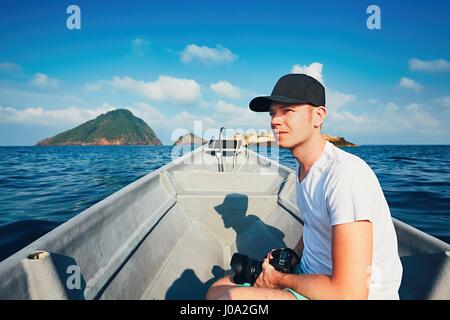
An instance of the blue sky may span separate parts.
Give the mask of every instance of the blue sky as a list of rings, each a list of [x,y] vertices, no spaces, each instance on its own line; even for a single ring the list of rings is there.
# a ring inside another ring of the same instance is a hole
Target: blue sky
[[[222,125],[230,131],[270,129],[269,115],[249,112],[248,103],[254,96],[269,94],[278,77],[291,72],[305,72],[321,80],[326,87],[328,115],[323,128],[324,133],[342,136],[358,144],[448,144],[450,140],[450,44],[450,1],[444,1],[222,1],[0,1],[0,145],[32,145],[39,140],[71,128],[111,109],[127,108],[150,125],[165,144],[169,144],[181,134],[194,129],[194,120],[200,133],[208,138]],[[66,8],[73,3],[81,9],[81,30],[68,30]],[[370,15],[365,10],[372,4],[377,4],[381,12],[381,30],[368,30],[366,23]]]

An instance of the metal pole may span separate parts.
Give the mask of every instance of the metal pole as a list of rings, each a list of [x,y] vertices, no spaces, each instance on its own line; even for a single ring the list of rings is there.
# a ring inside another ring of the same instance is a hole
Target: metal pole
[[[223,154],[222,131],[226,128],[222,127],[220,128],[219,137],[220,152],[219,161],[219,170],[220,172],[224,172],[225,171],[224,169],[223,158]]]

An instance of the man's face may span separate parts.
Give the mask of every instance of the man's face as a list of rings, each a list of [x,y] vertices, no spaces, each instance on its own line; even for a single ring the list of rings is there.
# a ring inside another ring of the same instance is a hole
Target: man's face
[[[271,127],[275,134],[281,148],[292,148],[308,140],[314,134],[314,126],[312,122],[312,106],[307,104],[289,105],[278,103],[272,103],[270,109],[269,113],[271,117]]]

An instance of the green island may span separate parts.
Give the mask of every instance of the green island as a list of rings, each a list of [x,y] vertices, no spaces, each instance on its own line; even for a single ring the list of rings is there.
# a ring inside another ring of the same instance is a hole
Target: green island
[[[40,146],[71,145],[158,145],[162,145],[160,140],[152,129],[148,125],[145,121],[133,115],[129,110],[123,109],[117,109],[101,115],[94,119],[86,122],[70,130],[61,133],[49,138],[39,141],[36,145]]]

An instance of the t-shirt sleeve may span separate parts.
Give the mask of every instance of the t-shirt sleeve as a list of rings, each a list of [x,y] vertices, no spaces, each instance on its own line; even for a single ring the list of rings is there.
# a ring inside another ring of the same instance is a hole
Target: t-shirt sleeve
[[[372,222],[375,215],[377,194],[380,188],[377,178],[371,169],[363,163],[354,162],[339,165],[331,176],[328,182],[325,194],[325,198],[327,209],[331,219],[331,226],[335,225],[353,222],[361,220],[368,220]]]

